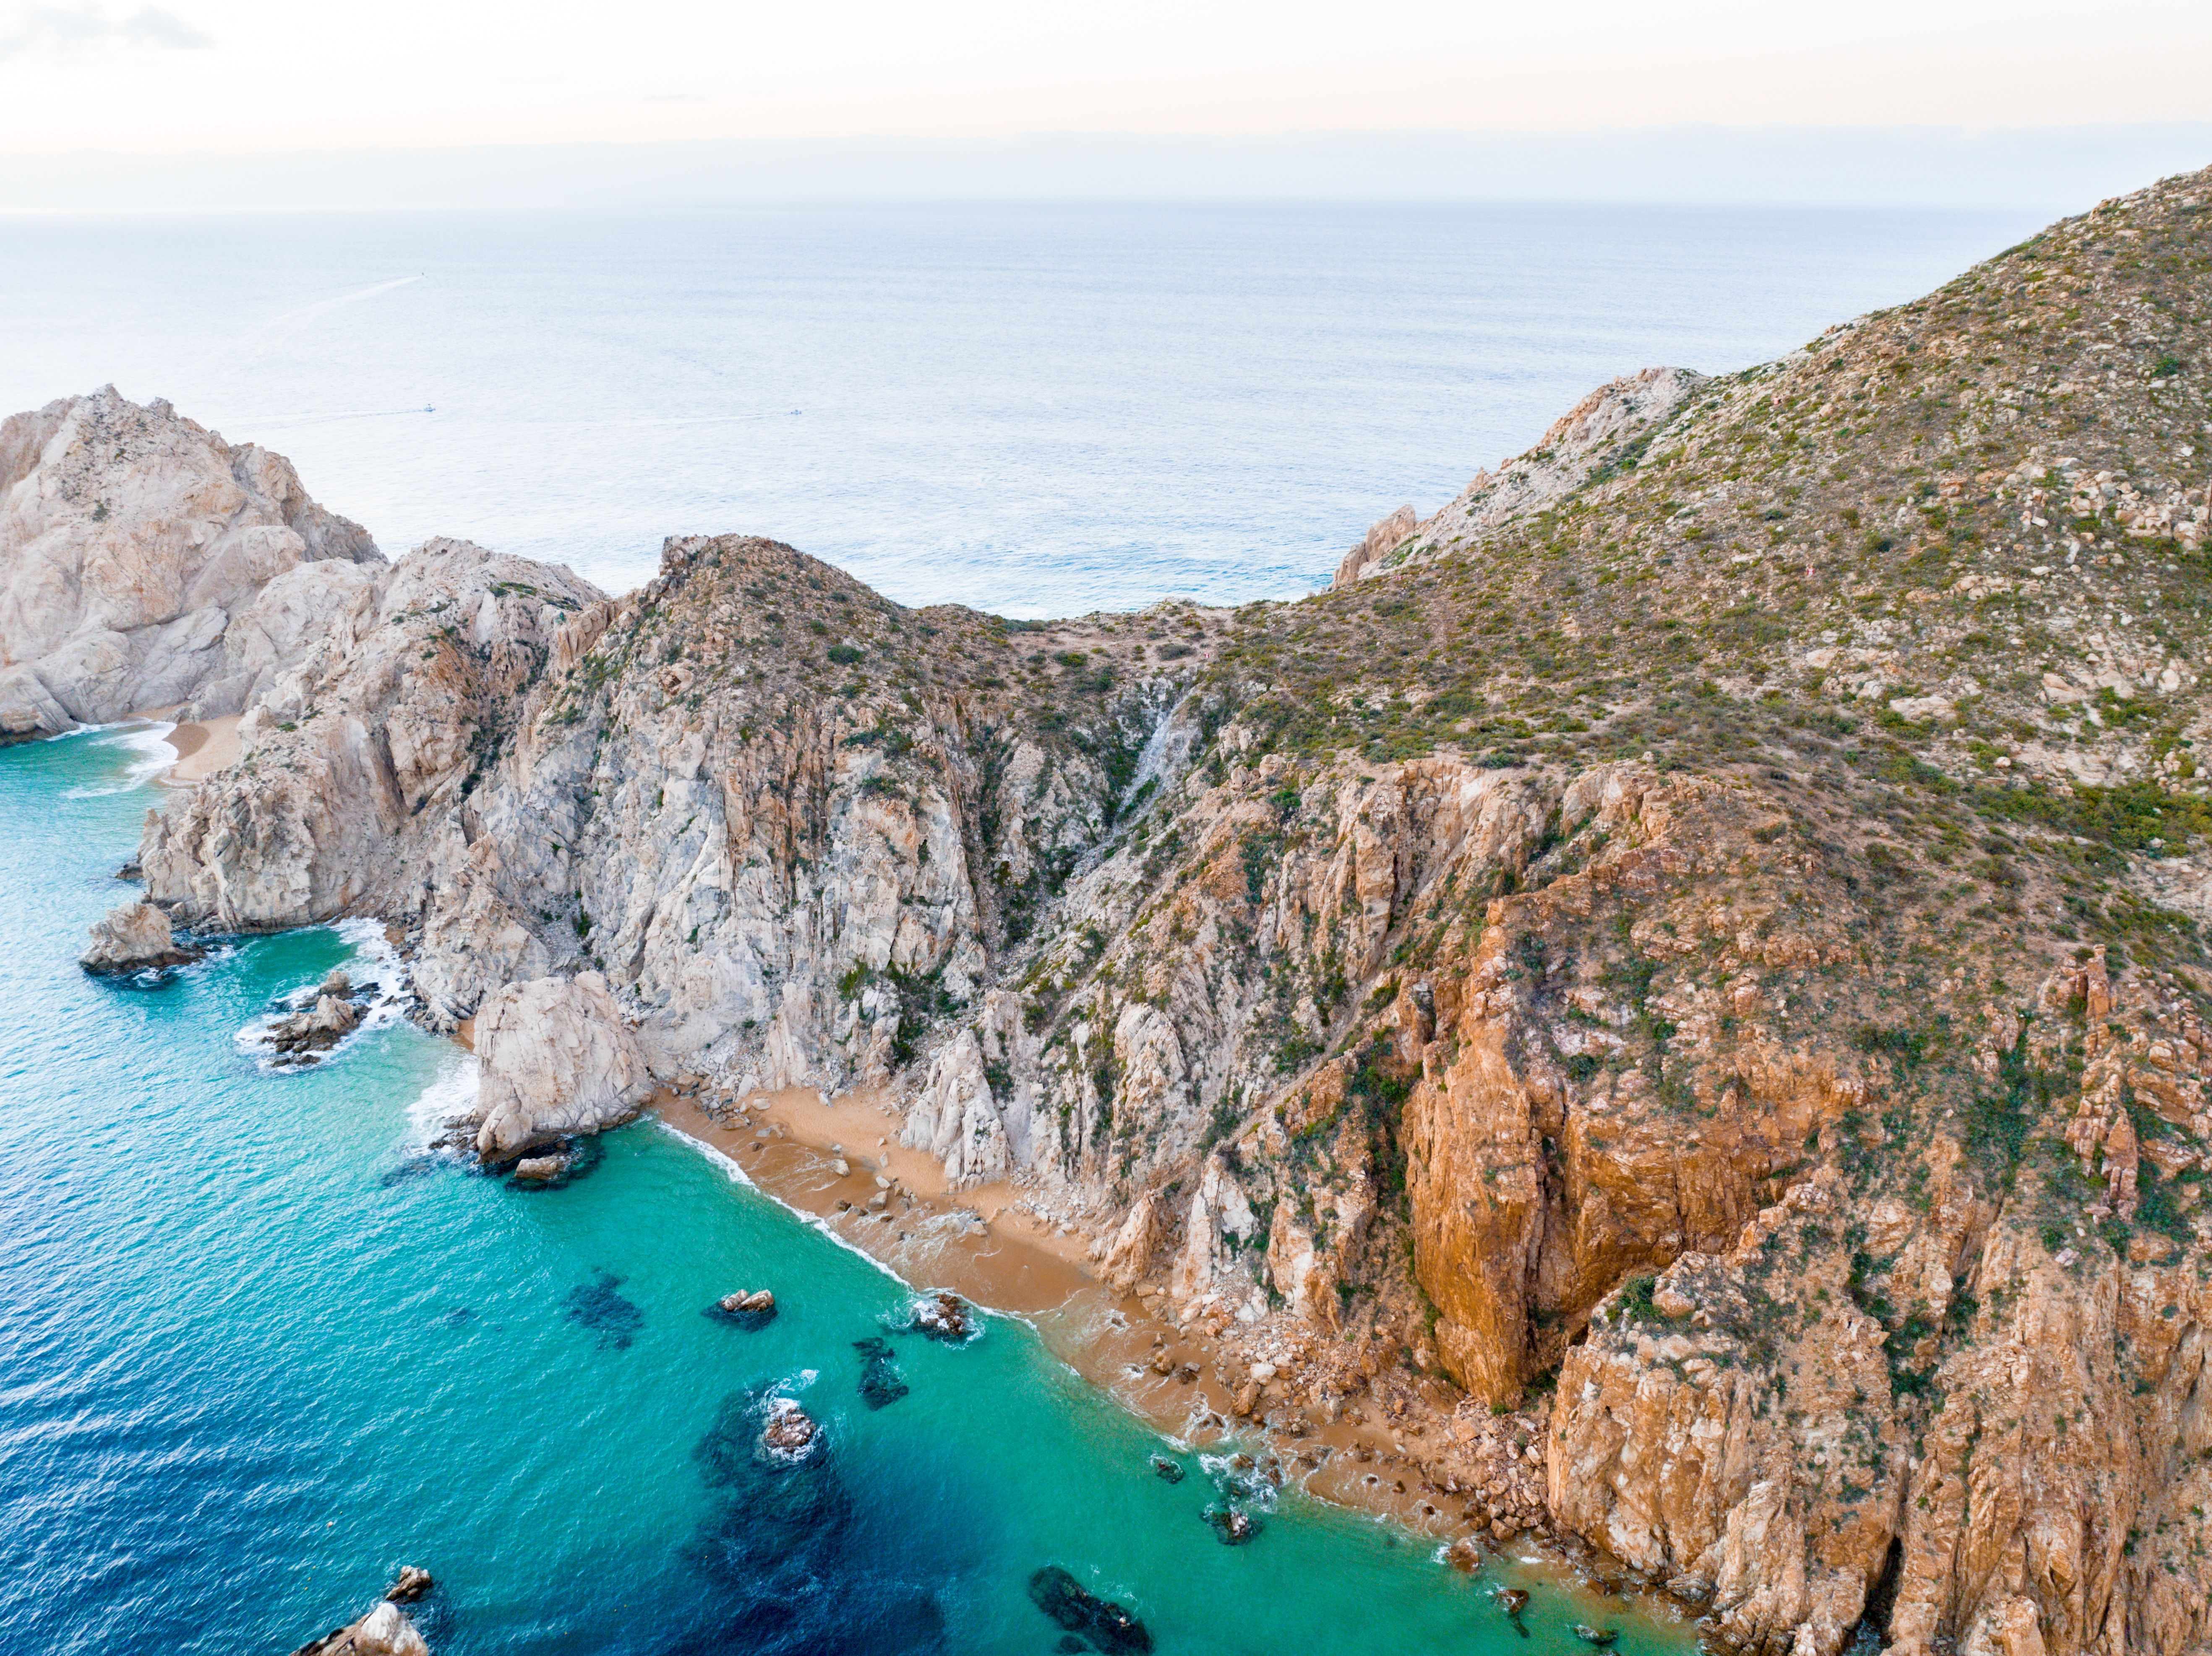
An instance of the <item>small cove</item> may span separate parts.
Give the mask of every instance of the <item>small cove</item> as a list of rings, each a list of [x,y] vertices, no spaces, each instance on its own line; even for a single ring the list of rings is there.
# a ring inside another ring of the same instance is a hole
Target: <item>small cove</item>
[[[1422,1539],[1363,1516],[1285,1495],[1249,1546],[1221,1546],[1202,1515],[1221,1495],[1200,1456],[1172,1485],[1152,1472],[1163,1440],[1006,1317],[960,1347],[900,1331],[913,1292],[652,1122],[607,1135],[598,1166],[562,1189],[527,1192],[426,1150],[438,1114],[466,1089],[466,1055],[401,1022],[370,1029],[318,1067],[277,1074],[236,1038],[275,1002],[372,946],[332,928],[240,940],[154,986],[94,983],[74,965],[86,925],[129,890],[113,879],[155,796],[133,732],[107,731],[0,750],[0,886],[16,925],[0,981],[0,1647],[53,1653],[284,1651],[363,1610],[402,1562],[428,1566],[441,1585],[421,1620],[441,1656],[506,1652],[1049,1652],[1062,1635],[1029,1599],[1031,1574],[1050,1564],[1141,1617],[1161,1652],[1506,1650],[1573,1656],[1571,1622],[1605,1619],[1631,1656],[1675,1656],[1693,1636],[1498,1561],[1471,1580],[1439,1568]],[[763,1471],[749,1453],[758,1409],[775,1395],[797,1399],[825,1429],[821,1450],[793,1472]],[[738,1286],[774,1288],[780,1314],[750,1331],[702,1313]],[[1488,1596],[1506,1578],[1533,1591],[1522,1638]]]

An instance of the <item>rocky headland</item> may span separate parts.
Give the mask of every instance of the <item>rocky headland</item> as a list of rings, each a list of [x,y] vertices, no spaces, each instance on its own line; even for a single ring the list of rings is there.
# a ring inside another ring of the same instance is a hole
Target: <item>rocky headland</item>
[[[1779,361],[1725,377],[1657,369],[1606,388],[1433,519],[1401,512],[1363,541],[1333,589],[1302,602],[1016,622],[953,607],[907,610],[784,544],[741,536],[671,540],[653,582],[612,599],[563,570],[440,540],[387,565],[290,551],[238,612],[331,562],[325,618],[291,659],[231,669],[227,622],[188,688],[166,642],[190,600],[100,615],[105,678],[20,616],[65,547],[137,545],[172,588],[222,534],[174,536],[133,441],[80,440],[55,410],[94,407],[103,432],[198,430],[104,394],[8,424],[1,624],[15,729],[235,693],[240,757],[150,818],[141,849],[148,901],[188,936],[375,915],[404,935],[428,1024],[478,1020],[485,1156],[506,1157],[620,1119],[669,1085],[712,1114],[775,1089],[866,1090],[951,1192],[1002,1186],[1163,1331],[1212,1346],[1228,1410],[1297,1435],[1350,1419],[1387,1427],[1390,1483],[1503,1535],[1534,1526],[1698,1607],[1732,1647],[1831,1656],[1862,1629],[1911,1653],[2188,1653],[2212,1641],[2204,1555],[2212,1489],[2212,1220],[2203,1200],[2212,1122],[2205,660],[2212,593],[2212,174],[2192,174],[2066,220],[1917,302],[1842,325]]]

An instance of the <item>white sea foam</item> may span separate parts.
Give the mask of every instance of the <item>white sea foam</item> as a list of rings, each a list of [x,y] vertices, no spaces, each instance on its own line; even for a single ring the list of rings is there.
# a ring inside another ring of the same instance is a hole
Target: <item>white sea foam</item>
[[[125,749],[132,755],[121,778],[102,785],[83,785],[66,790],[62,797],[73,799],[113,796],[141,787],[171,767],[177,761],[177,753],[167,739],[176,726],[172,723],[132,723],[116,727],[100,727],[113,732],[98,737],[91,745]]]
[[[321,1056],[321,1062],[330,1062],[373,1032],[388,1028],[404,1019],[410,992],[410,980],[404,961],[386,937],[384,925],[374,919],[351,919],[339,921],[330,928],[355,950],[341,965],[357,992],[368,992],[357,1026]],[[272,1034],[276,1022],[313,1005],[323,979],[319,976],[283,995],[273,1008],[243,1025],[234,1039],[240,1050],[258,1055],[264,1068],[276,1068]]]
[[[480,1065],[475,1055],[456,1046],[441,1063],[438,1073],[408,1107],[409,1140],[415,1147],[428,1147],[452,1124],[474,1114],[480,1080]]]

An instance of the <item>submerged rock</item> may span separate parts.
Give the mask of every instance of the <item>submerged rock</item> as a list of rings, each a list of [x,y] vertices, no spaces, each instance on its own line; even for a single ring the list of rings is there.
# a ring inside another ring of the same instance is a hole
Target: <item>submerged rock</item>
[[[1617,1641],[1619,1635],[1618,1629],[1595,1628],[1587,1624],[1577,1623],[1571,1629],[1577,1638],[1592,1646],[1601,1647],[1610,1647]]]
[[[292,1656],[429,1656],[429,1647],[399,1605],[387,1598],[358,1620],[298,1648]]]
[[[1151,1653],[1154,1641],[1144,1623],[1121,1605],[1088,1592],[1064,1567],[1048,1566],[1037,1570],[1030,1580],[1029,1592],[1034,1604],[1067,1633],[1081,1635],[1108,1656],[1121,1656],[1125,1653]]]
[[[897,1374],[893,1352],[888,1342],[878,1338],[854,1342],[854,1347],[865,1359],[860,1386],[860,1394],[872,1410],[880,1410],[908,1394],[910,1388]]]
[[[604,1271],[593,1283],[579,1285],[569,1291],[563,1304],[566,1316],[598,1334],[601,1350],[626,1349],[644,1321],[641,1308],[616,1292],[623,1278]]]
[[[956,1295],[941,1291],[932,1299],[922,1301],[913,1312],[909,1327],[931,1338],[947,1344],[964,1343],[977,1331],[972,1310]]]
[[[119,906],[90,928],[91,943],[79,959],[83,970],[99,976],[188,963],[200,957],[200,951],[178,943],[167,915],[153,903],[141,902]]]
[[[1152,1459],[1152,1470],[1157,1477],[1170,1484],[1181,1483],[1186,1475],[1185,1470],[1181,1464],[1166,1456],[1155,1454]]]

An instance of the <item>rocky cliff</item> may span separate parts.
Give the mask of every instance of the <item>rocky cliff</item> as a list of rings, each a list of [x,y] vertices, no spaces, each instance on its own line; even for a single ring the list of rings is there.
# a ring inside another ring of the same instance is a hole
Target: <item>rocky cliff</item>
[[[237,714],[301,658],[334,612],[360,595],[382,557],[365,531],[311,500],[288,460],[253,444],[234,448],[158,401],[142,408],[107,389],[0,421],[0,739],[52,732],[181,703],[192,719]]]
[[[2206,692],[2212,178],[2198,174],[2068,220],[1918,302],[1839,327],[1781,362],[1711,380],[1667,370],[1607,388],[1524,457],[1311,600],[1032,623],[893,604],[786,546],[741,537],[670,542],[654,582],[611,601],[562,573],[443,543],[403,558],[247,715],[241,765],[171,804],[143,846],[150,895],[179,925],[227,930],[374,913],[406,926],[430,1021],[450,1025],[514,986],[573,978],[621,1007],[642,1065],[752,1086],[880,1084],[956,1181],[1015,1178],[1037,1208],[1093,1232],[1103,1271],[1254,1353],[1246,1410],[1402,1410],[1452,1397],[1538,1414],[1553,1520],[1701,1604],[1731,1644],[1829,1656],[1862,1625],[1911,1650],[2185,1652],[2205,1645],[2208,1075]],[[577,1071],[622,1071],[619,1042]]]

